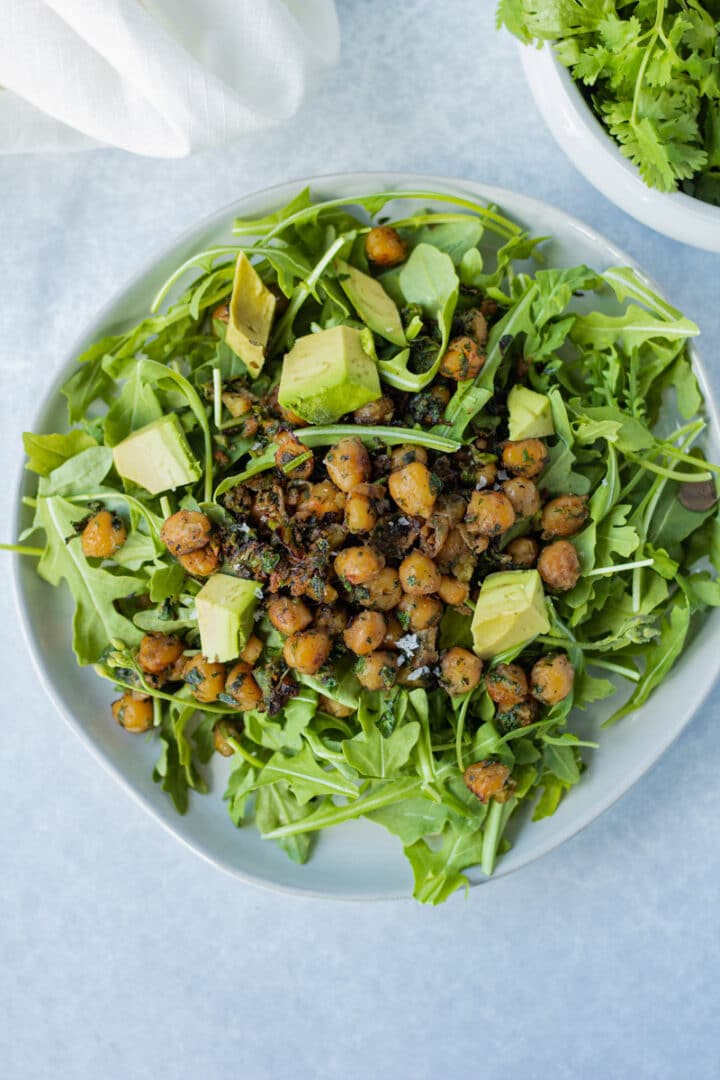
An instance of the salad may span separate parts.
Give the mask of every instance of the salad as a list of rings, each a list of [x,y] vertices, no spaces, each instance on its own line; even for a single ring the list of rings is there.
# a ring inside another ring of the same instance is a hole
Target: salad
[[[411,865],[417,899],[436,904],[467,883],[465,869],[478,865],[489,875],[508,846],[508,823],[525,806],[536,820],[552,814],[593,759],[574,728],[578,710],[619,693],[611,724],[644,704],[677,660],[708,606],[720,604],[716,467],[698,446],[707,423],[686,347],[698,328],[653,292],[630,268],[543,267],[542,244],[495,208],[444,193],[396,191],[317,203],[307,188],[270,216],[234,222],[235,243],[199,253],[176,269],[140,324],[90,346],[63,387],[71,427],[63,433],[25,435],[27,467],[38,475],[32,524],[14,549],[38,560],[38,574],[55,587],[63,582],[74,597],[73,643],[76,657],[116,689],[107,720],[157,744],[154,776],[182,814],[208,787],[207,763],[215,753],[231,759],[224,799],[235,827],[255,827],[297,862],[308,860],[320,831],[363,816],[397,836]]]

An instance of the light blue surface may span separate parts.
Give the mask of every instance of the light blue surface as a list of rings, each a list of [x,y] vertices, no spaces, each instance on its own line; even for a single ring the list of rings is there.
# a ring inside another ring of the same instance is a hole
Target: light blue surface
[[[247,888],[204,865],[160,830],[108,779],[56,716],[34,680],[7,586],[0,599],[0,630],[6,682],[0,750],[0,1072],[10,1080],[243,1076],[249,1080],[482,1076],[485,1080],[716,1077],[718,1067],[720,812],[717,754],[720,699],[718,691],[663,761],[600,820],[562,848],[521,872],[430,911],[406,902],[362,906],[296,899]],[[340,2],[345,49],[341,66],[291,126],[214,154],[178,162],[139,160],[109,150],[74,156],[0,158],[0,380],[0,452],[7,480],[0,497],[9,519],[21,431],[30,424],[38,399],[76,332],[148,255],[198,218],[242,193],[296,176],[366,168],[397,168],[481,179],[534,194],[587,220],[633,254],[703,331],[702,353],[720,392],[718,275],[720,260],[654,235],[609,205],[575,172],[540,125],[510,40],[494,33],[491,2]]]

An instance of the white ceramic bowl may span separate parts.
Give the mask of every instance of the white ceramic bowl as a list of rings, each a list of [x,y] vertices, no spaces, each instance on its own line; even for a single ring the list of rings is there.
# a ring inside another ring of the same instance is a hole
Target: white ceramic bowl
[[[15,560],[16,597],[27,641],[40,678],[59,712],[106,769],[162,825],[203,858],[244,880],[307,894],[360,899],[403,897],[412,891],[411,873],[398,840],[368,821],[351,822],[322,834],[309,864],[297,867],[274,844],[262,840],[254,828],[234,829],[221,798],[229,763],[224,759],[214,760],[209,771],[210,795],[192,796],[188,815],[177,816],[167,796],[150,779],[156,751],[146,740],[130,737],[109,719],[110,687],[90,670],[77,668],[71,649],[71,602],[64,589],[54,590],[39,578],[29,560]],[[309,182],[316,197],[329,198],[395,188],[463,193],[492,202],[535,233],[554,237],[546,246],[547,266],[569,266],[584,262],[599,270],[633,261],[604,238],[561,211],[520,194],[467,181],[392,174],[354,174],[293,182],[245,198],[205,220],[138,272],[135,278],[102,310],[70,352],[37,417],[27,425],[37,431],[55,431],[65,427],[65,409],[58,388],[74,366],[75,358],[91,341],[142,318],[160,282],[194,251],[233,241],[230,228],[234,215],[264,214],[282,204]],[[618,725],[602,733],[598,727],[613,705],[582,713],[574,726],[586,737],[599,739],[600,749],[588,758],[590,768],[553,817],[534,824],[524,820],[513,827],[516,837],[512,850],[498,862],[497,876],[513,871],[553,848],[585,826],[623,794],[651,766],[685,726],[711,688],[720,660],[715,634],[720,626],[720,612],[716,612],[650,703]],[[720,450],[718,417],[700,364],[696,367],[706,397],[711,430],[707,447],[717,460]],[[18,495],[17,531],[28,522],[20,498],[33,489],[32,477],[24,471]],[[474,884],[485,880],[479,870],[469,873]]]
[[[720,208],[680,193],[665,193],[649,187],[643,181],[637,168],[626,158],[591,109],[566,69],[560,64],[549,44],[540,49],[521,46],[521,57],[526,76],[538,108],[555,139],[585,178],[615,204],[642,223],[671,238],[710,251],[720,253]]]

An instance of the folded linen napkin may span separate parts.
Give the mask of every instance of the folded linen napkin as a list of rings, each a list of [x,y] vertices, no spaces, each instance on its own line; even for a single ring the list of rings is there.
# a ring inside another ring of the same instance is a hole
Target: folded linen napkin
[[[333,0],[0,0],[0,153],[73,150],[108,144],[139,154],[166,157],[185,156],[200,149],[269,127],[291,117],[325,71],[339,60],[339,29]]]

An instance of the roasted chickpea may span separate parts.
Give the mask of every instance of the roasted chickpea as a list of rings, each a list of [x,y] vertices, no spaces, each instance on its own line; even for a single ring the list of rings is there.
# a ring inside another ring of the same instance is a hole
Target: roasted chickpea
[[[251,635],[240,653],[240,659],[252,667],[257,663],[264,647],[264,642],[255,635]]]
[[[539,716],[539,706],[532,698],[528,698],[505,711],[498,710],[494,719],[495,725],[502,734],[506,734],[510,731],[523,727],[527,727],[536,722]]]
[[[363,493],[362,488],[366,485],[361,485],[361,487],[349,493],[345,502],[344,521],[347,530],[354,534],[370,533],[377,523],[377,514],[374,507],[373,501],[368,495]]]
[[[340,439],[325,457],[324,462],[329,476],[338,489],[344,492],[349,492],[360,484],[367,482],[371,476],[371,463],[370,456],[366,448],[358,437],[353,436]]]
[[[433,560],[421,552],[416,550],[410,553],[402,562],[399,568],[399,575],[403,591],[410,595],[428,595],[438,591],[441,581],[441,576]]]
[[[470,531],[486,537],[498,536],[507,531],[515,523],[515,512],[509,499],[503,492],[489,491],[475,491],[472,495],[465,516],[465,524]]]
[[[474,479],[475,487],[479,490],[484,490],[494,485],[497,478],[497,466],[496,462],[489,462],[478,467],[475,472]]]
[[[481,347],[485,345],[488,337],[488,325],[484,313],[479,309],[475,308],[466,312],[462,318],[462,321],[467,334]]]
[[[419,423],[426,426],[430,426],[439,423],[442,419],[451,397],[451,391],[446,385],[436,384],[426,391],[415,395],[409,403],[409,411],[412,417]]]
[[[541,472],[547,461],[548,453],[545,445],[539,438],[530,438],[522,440],[509,441],[504,444],[502,452],[502,461],[504,468],[513,474],[527,478],[533,478]]]
[[[223,718],[216,722],[213,728],[213,743],[215,751],[223,756],[228,757],[233,755],[234,749],[228,740],[232,738],[237,740],[241,734],[241,727],[239,723]]]
[[[520,665],[513,663],[509,664],[499,663],[489,671],[486,677],[486,686],[488,694],[493,702],[497,705],[499,711],[507,711],[525,699],[528,693],[528,680],[525,672]]]
[[[309,629],[292,635],[285,641],[283,652],[286,663],[291,667],[304,674],[313,675],[326,663],[332,647],[332,640],[327,631],[320,629]]]
[[[384,612],[390,610],[398,605],[403,596],[402,588],[397,570],[391,567],[386,567],[363,585],[364,595],[358,602],[364,607],[377,609]]]
[[[248,669],[248,665],[241,660],[231,668],[227,675],[225,686],[225,694],[232,698],[237,708],[242,712],[261,708],[263,700],[262,693],[255,679]]]
[[[530,568],[535,566],[540,549],[538,542],[533,537],[518,537],[509,543],[504,551],[511,560],[513,566],[519,568]]]
[[[396,653],[386,650],[378,650],[359,658],[356,664],[355,671],[357,679],[363,687],[369,690],[377,690],[390,689],[394,684],[397,678],[399,667],[399,661]]]
[[[223,692],[225,684],[226,674],[225,664],[208,661],[199,653],[188,661],[183,672],[183,678],[186,684],[190,686],[194,697],[200,702],[209,703],[216,701],[219,694]]]
[[[404,513],[424,518],[428,518],[432,513],[440,486],[427,466],[417,460],[391,473],[388,480],[388,486],[391,497]]]
[[[278,402],[277,405],[277,410],[285,421],[291,424],[295,428],[301,428],[307,426],[309,422],[304,419],[291,409],[283,406]]]
[[[278,596],[269,601],[266,608],[268,617],[271,623],[277,630],[286,635],[290,635],[305,629],[313,620],[310,610],[302,600],[296,597]]]
[[[346,706],[335,700],[324,695],[319,695],[318,702],[318,707],[324,712],[336,718],[344,718],[352,715],[357,711],[351,706]]]
[[[393,399],[387,396],[383,396],[356,409],[352,414],[352,418],[355,423],[366,425],[381,425],[390,423],[394,415],[394,404]]]
[[[212,537],[208,543],[201,548],[187,554],[178,556],[178,561],[189,574],[198,577],[209,577],[217,570],[221,560],[221,546],[217,537]]]
[[[363,611],[353,619],[345,630],[343,636],[346,646],[358,656],[364,656],[380,648],[384,641],[387,627],[386,620],[380,612],[374,611]]]
[[[334,559],[334,569],[339,578],[353,585],[361,585],[371,580],[382,570],[385,564],[384,556],[368,545],[345,548]]]
[[[436,558],[436,563],[443,574],[451,574],[462,581],[470,581],[475,564],[475,560],[466,540],[464,530],[458,527],[453,527]]]
[[[228,323],[229,319],[229,302],[227,301],[221,303],[213,309],[211,318],[224,323]]]
[[[393,611],[386,614],[386,632],[382,643],[385,648],[397,648],[397,641],[405,635],[406,631]]]
[[[580,562],[575,548],[568,540],[558,540],[543,548],[538,559],[537,567],[544,582],[553,589],[560,591],[567,591],[573,588],[579,579],[581,571]]]
[[[321,518],[333,515],[341,515],[344,509],[346,497],[331,481],[322,481],[311,485],[309,490],[300,503],[296,511],[295,517],[301,521],[311,518]]]
[[[574,669],[566,654],[562,653],[545,655],[535,663],[531,672],[530,683],[532,696],[544,705],[551,706],[556,704],[565,699],[572,691],[575,673]]]
[[[485,356],[480,352],[477,342],[465,335],[452,340],[441,360],[440,373],[443,377],[458,381],[463,381],[473,379],[478,375],[485,362]]]
[[[522,477],[514,477],[505,481],[502,486],[503,491],[511,502],[517,518],[531,518],[540,510],[541,505],[539,492],[533,481]]]
[[[251,413],[255,402],[255,397],[247,390],[241,389],[239,390],[227,390],[222,393],[222,402],[230,413],[232,417],[238,419]]]
[[[404,262],[408,253],[408,246],[406,242],[394,228],[387,226],[376,226],[371,228],[366,238],[365,245],[366,255],[370,261],[383,268],[389,268]]]
[[[153,725],[153,707],[151,698],[137,696],[131,692],[126,692],[122,697],[113,702],[111,708],[112,714],[117,723],[129,732],[137,734],[143,733],[151,729]]]
[[[107,510],[101,510],[93,515],[86,524],[81,535],[81,545],[83,553],[86,557],[107,559],[112,557],[122,546],[127,538],[127,532],[125,526],[119,517]]]
[[[329,634],[336,635],[342,633],[349,621],[350,616],[346,608],[342,605],[334,603],[322,604],[316,611],[314,619],[314,623],[315,627],[326,630]]]
[[[424,447],[405,444],[392,448],[390,455],[391,468],[393,471],[398,470],[412,463],[417,462],[426,465],[428,461],[428,457],[427,452]]]
[[[165,520],[161,528],[160,537],[173,556],[186,555],[203,547],[210,541],[212,526],[210,519],[204,514],[198,511],[180,510]]]
[[[472,529],[466,529],[466,541],[474,555],[481,555],[489,548],[490,539],[488,536],[472,532]]]
[[[277,468],[287,473],[297,480],[307,480],[312,474],[314,467],[314,459],[311,451],[292,433],[288,431],[281,431],[276,434],[273,440],[277,446],[274,460]],[[311,456],[305,461],[298,465],[292,464],[308,452]]]
[[[465,693],[475,688],[478,684],[482,675],[483,665],[482,660],[469,650],[461,647],[457,646],[448,650],[443,656],[440,664],[442,684],[449,694],[453,696]]]
[[[416,596],[404,595],[397,606],[398,619],[403,627],[411,631],[415,632],[427,629],[438,624],[443,614],[443,604],[438,598],[431,596]]]
[[[138,664],[145,673],[159,674],[176,662],[183,652],[185,646],[179,636],[155,632],[147,634],[141,640],[138,653]]]
[[[460,606],[468,599],[469,589],[467,582],[463,582],[452,576],[445,575],[441,577],[439,586],[437,590],[441,600],[446,604],[450,606]]]
[[[587,500],[583,497],[575,495],[564,495],[552,499],[543,508],[541,522],[544,538],[565,537],[576,534],[582,527],[588,516]]]
[[[501,763],[487,760],[469,766],[465,771],[463,778],[466,785],[481,802],[486,803],[492,798],[501,803],[507,802],[515,790],[515,785],[510,779],[510,769]]]

